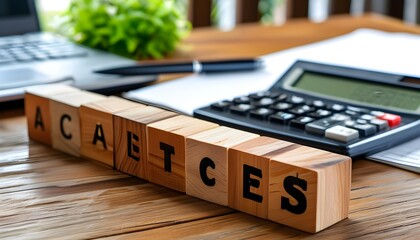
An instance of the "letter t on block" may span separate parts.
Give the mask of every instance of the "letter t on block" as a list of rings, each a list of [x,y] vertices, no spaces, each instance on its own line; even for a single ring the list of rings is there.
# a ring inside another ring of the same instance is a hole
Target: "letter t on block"
[[[296,144],[294,148],[285,149],[288,151],[279,152],[272,156],[270,163],[269,197],[269,209],[268,218],[273,221],[301,230],[312,233],[318,232],[347,217],[348,213],[351,182],[351,159],[348,157]]]
[[[258,137],[235,146],[229,149],[228,172],[228,187],[229,191],[228,206],[243,212],[263,218],[268,218],[269,186],[269,164],[271,154],[282,150],[294,144],[266,137]]]

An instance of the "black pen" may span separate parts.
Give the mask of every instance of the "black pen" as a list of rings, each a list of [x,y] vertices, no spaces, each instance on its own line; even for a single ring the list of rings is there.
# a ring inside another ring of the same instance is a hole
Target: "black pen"
[[[150,64],[144,64],[138,65],[113,68],[94,71],[95,73],[106,74],[110,74],[127,76],[142,75],[151,75],[173,73],[220,73],[224,72],[247,71],[257,70],[263,66],[263,61],[260,59],[236,59],[234,60],[212,61],[205,61],[201,62],[197,61],[178,63]]]

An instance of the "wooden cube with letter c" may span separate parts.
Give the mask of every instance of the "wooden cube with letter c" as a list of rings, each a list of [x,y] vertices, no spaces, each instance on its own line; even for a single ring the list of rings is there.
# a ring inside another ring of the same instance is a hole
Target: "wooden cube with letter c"
[[[268,218],[269,186],[269,164],[272,156],[295,144],[267,137],[258,137],[240,144],[229,149],[228,172],[228,206],[246,213],[263,218]]]
[[[228,149],[233,146],[237,145],[248,140],[258,137],[259,135],[246,132],[222,126],[193,135],[187,138],[186,143],[186,194],[203,199],[207,201],[226,206],[228,205]]]
[[[81,155],[86,158],[102,163],[108,166],[114,167],[114,158],[113,153],[114,149],[113,136],[114,129],[113,128],[113,114],[121,111],[138,107],[144,105],[117,97],[112,96],[102,100],[85,104],[80,107],[81,129]]]
[[[290,147],[284,151],[276,154],[272,159],[270,163],[269,211],[268,218],[273,221],[301,230],[312,233],[320,231],[343,219],[347,218],[348,214],[351,185],[351,159],[346,156],[340,155],[317,149],[295,144],[295,147]]]
[[[77,92],[73,92],[61,95],[55,95],[50,98],[51,124],[52,140],[52,147],[54,148],[78,157],[80,156],[80,147],[81,143],[80,130],[80,114],[79,110],[81,105],[84,104],[105,99],[105,96],[85,91],[79,91]]]
[[[114,143],[115,151],[114,149],[115,168],[125,173],[136,176],[147,181],[147,143],[148,139],[146,126],[151,123],[176,116],[176,113],[168,111],[158,108],[149,106],[145,107],[143,106],[119,112],[114,115]]]
[[[148,181],[185,193],[185,157],[186,137],[217,127],[218,125],[213,123],[181,115],[179,116],[161,121],[148,125],[148,144],[149,148],[148,169]]]
[[[47,84],[49,85],[44,85],[29,87],[25,89],[25,114],[27,119],[28,133],[30,138],[48,145],[51,145],[51,119],[50,102],[49,98],[55,95],[59,95],[71,92],[81,91],[78,89],[67,85],[59,84]]]

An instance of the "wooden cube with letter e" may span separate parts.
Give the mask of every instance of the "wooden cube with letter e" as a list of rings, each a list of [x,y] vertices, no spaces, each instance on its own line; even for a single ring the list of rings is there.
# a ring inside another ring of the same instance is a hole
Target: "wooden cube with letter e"
[[[213,123],[181,115],[179,116],[161,121],[148,125],[148,144],[149,148],[148,169],[148,181],[185,193],[185,157],[186,137],[217,127],[218,125]]]
[[[114,149],[115,168],[125,173],[139,177],[139,178],[147,180],[147,143],[148,139],[146,126],[151,123],[176,116],[176,113],[164,110],[159,108],[148,106],[138,106],[140,107],[130,109],[116,113],[114,116],[114,143],[115,151]]]
[[[207,201],[226,206],[228,205],[228,149],[233,146],[237,145],[248,140],[259,137],[259,135],[246,132],[222,126],[193,135],[187,138],[186,143],[186,194],[203,199]]]
[[[29,87],[25,89],[25,114],[27,119],[28,131],[29,137],[34,140],[41,142],[48,145],[51,145],[51,119],[50,102],[49,98],[55,95],[67,94],[65,93],[80,91],[79,89],[67,85],[57,84],[47,84],[49,85],[44,85]]]
[[[270,158],[274,155],[295,144],[267,137],[258,137],[240,144],[229,149],[228,172],[228,187],[229,191],[228,206],[243,212],[266,219],[268,215],[269,189],[269,168]]]
[[[80,107],[81,129],[81,155],[86,158],[94,160],[109,166],[114,167],[114,155],[113,157],[114,146],[113,137],[114,139],[113,128],[113,114],[121,111],[138,107],[144,105],[117,97],[112,96],[102,100],[85,104]]]
[[[270,166],[269,209],[268,218],[273,221],[298,229],[308,232],[314,233],[320,231],[345,218],[347,218],[348,214],[351,185],[351,159],[348,157],[308,147],[295,144],[296,147],[287,149],[287,151],[280,152],[273,156]]]
[[[81,139],[80,132],[80,105],[105,99],[105,96],[85,91],[79,91],[60,95],[55,95],[50,98],[51,124],[52,140],[52,147],[75,156],[80,157],[80,152]]]

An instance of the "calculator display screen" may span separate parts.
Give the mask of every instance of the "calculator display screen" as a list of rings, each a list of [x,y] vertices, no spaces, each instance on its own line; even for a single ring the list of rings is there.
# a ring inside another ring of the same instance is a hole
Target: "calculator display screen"
[[[362,103],[366,103],[377,106],[385,107],[389,107],[402,110],[406,110],[416,112],[420,111],[420,91],[406,88],[356,79],[312,72],[303,72],[297,80],[293,84],[293,88],[315,93],[326,96],[331,96],[337,98],[351,100]]]

